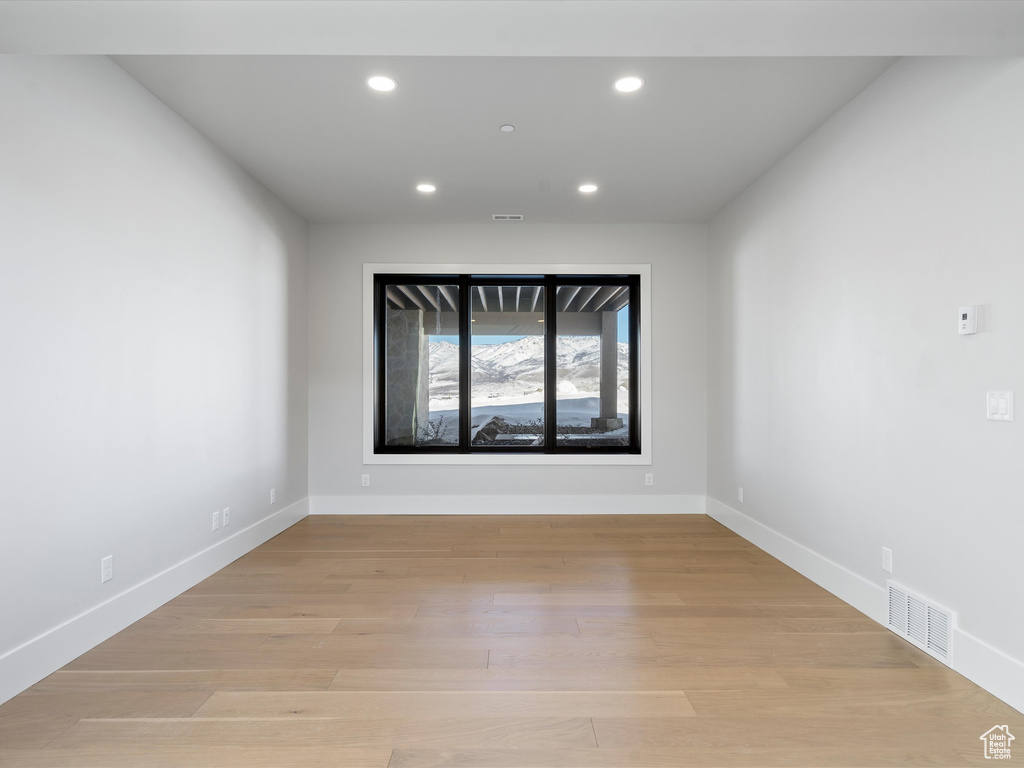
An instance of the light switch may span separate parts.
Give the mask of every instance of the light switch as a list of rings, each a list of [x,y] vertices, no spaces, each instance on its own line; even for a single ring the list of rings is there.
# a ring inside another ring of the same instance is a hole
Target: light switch
[[[987,419],[994,421],[1013,422],[1013,391],[1002,391],[1000,392],[987,392]]]

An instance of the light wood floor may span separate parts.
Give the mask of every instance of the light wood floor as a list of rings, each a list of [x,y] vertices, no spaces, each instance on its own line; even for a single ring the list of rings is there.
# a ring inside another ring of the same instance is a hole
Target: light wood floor
[[[310,517],[0,707],[0,766],[103,768],[158,766],[332,767],[523,766],[985,766],[979,735],[1005,723],[1024,746],[1024,717],[705,516],[540,516],[522,517]],[[1018,755],[1004,765],[1024,765],[1023,745]]]

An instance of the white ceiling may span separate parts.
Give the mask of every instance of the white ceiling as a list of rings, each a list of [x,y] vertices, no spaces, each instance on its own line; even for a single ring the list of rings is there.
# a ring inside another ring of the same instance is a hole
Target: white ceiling
[[[709,217],[867,85],[892,62],[888,59],[585,58],[160,56],[115,58],[125,69],[309,221],[489,221],[491,214],[523,213],[529,221],[702,221]],[[613,91],[613,79],[625,73],[641,74],[648,84],[641,92],[625,95]],[[368,89],[364,81],[373,73],[387,73],[400,82],[396,91],[384,95]],[[413,188],[420,181],[434,182],[439,190],[427,198]],[[585,180],[600,185],[596,195],[582,196],[576,189]],[[502,124],[515,125],[514,133],[501,132]]]
[[[0,52],[113,54],[120,65],[310,222],[488,221],[492,213],[523,213],[529,221],[706,221],[902,56],[1024,53],[1024,3],[1013,0],[814,0],[653,1],[649,0],[383,0],[226,2],[51,0],[47,2],[0,2]],[[617,94],[612,79],[626,73],[643,75],[648,85],[636,95]],[[384,95],[365,88],[367,75],[386,72],[400,81],[397,91]],[[418,181],[434,182],[439,191],[427,198],[413,190]],[[601,185],[595,196],[583,197],[575,188],[586,180]],[[506,122],[517,126],[512,134],[498,130]]]

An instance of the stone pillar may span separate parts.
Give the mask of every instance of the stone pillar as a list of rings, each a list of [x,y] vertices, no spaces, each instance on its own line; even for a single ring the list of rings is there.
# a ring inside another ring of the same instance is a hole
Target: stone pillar
[[[601,312],[601,334],[600,338],[601,360],[600,383],[600,417],[592,420],[591,428],[607,431],[623,427],[623,420],[618,418],[617,409],[617,378],[618,356],[618,312]]]
[[[417,443],[428,427],[429,419],[429,368],[430,364],[429,353],[429,335],[421,331],[419,343],[419,371],[417,388],[416,409],[414,416],[414,422],[417,426]]]
[[[415,445],[417,414],[420,404],[420,381],[423,362],[422,350],[424,342],[422,310],[388,310],[386,319],[385,443],[389,445]]]

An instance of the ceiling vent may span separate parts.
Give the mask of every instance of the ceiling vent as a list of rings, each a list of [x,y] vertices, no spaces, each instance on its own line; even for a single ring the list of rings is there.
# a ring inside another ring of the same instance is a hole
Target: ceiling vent
[[[888,580],[888,627],[897,633],[944,663],[949,664],[952,658],[951,637],[955,616],[951,611],[936,605],[893,582]]]
[[[524,221],[524,214],[492,214],[492,221]]]

